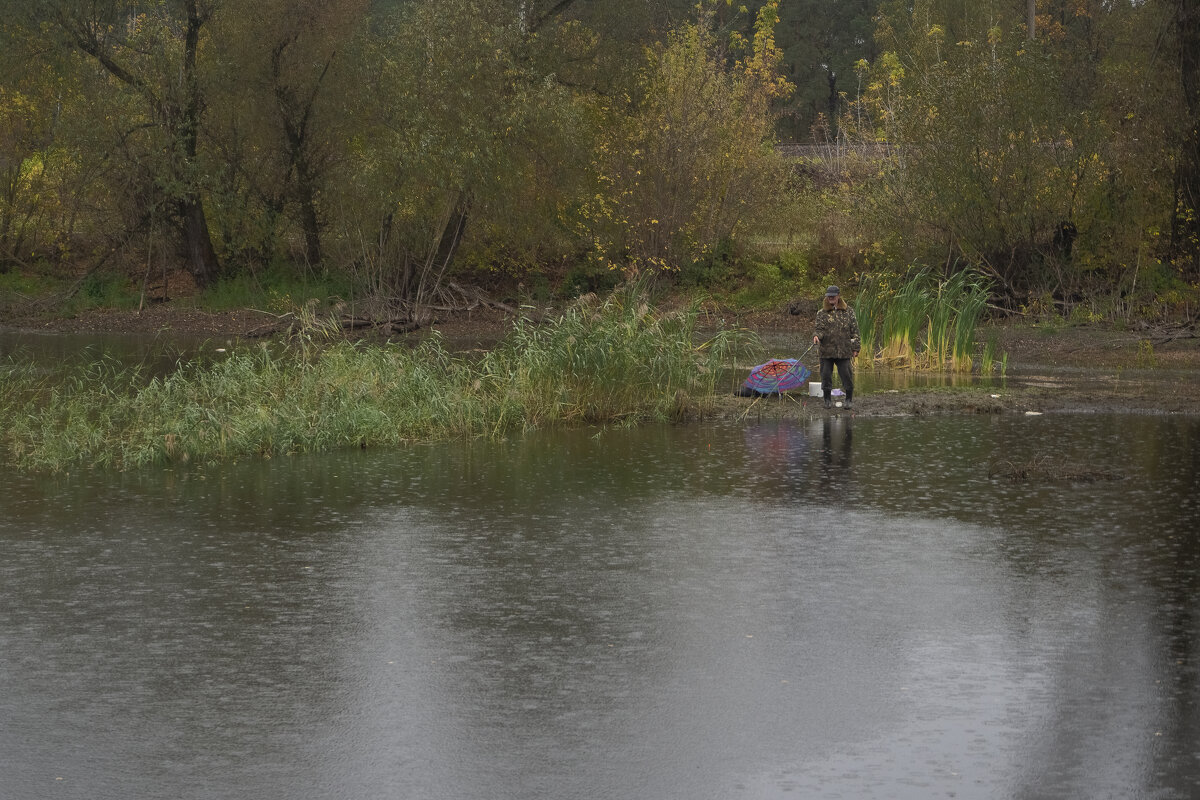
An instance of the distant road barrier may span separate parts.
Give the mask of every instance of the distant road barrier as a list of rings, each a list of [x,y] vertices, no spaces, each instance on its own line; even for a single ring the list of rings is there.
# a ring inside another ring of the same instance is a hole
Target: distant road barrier
[[[805,144],[787,143],[777,144],[776,149],[786,157],[798,160],[832,163],[854,156],[861,160],[878,160],[890,155],[892,148],[889,142],[850,145],[833,143],[823,144]]]

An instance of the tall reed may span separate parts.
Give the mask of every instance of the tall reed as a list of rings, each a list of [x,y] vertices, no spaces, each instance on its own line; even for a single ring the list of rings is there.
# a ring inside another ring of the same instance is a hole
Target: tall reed
[[[885,297],[887,289],[886,285],[882,286],[877,278],[872,277],[861,289],[854,303],[854,309],[860,332],[860,357],[857,362],[860,366],[871,367],[875,365],[875,356],[880,349],[879,336],[882,327],[881,321],[886,311]]]
[[[917,277],[902,283],[891,297],[882,320],[883,328],[881,358],[888,363],[898,365],[915,363],[920,333],[926,320],[931,301],[924,273],[919,273]]]
[[[950,289],[949,294],[955,310],[953,317],[953,349],[951,355],[951,365],[959,371],[970,372],[973,368],[973,355],[976,349],[976,334],[986,311],[989,288],[988,282],[976,272],[964,270],[958,273],[949,280]]]
[[[0,450],[3,459],[29,469],[55,471],[78,465],[122,469],[169,462],[200,462],[494,434],[562,422],[606,423],[677,419],[702,412],[713,401],[716,381],[744,343],[736,333],[722,331],[697,346],[697,308],[665,314],[654,309],[636,288],[616,293],[606,301],[580,304],[549,323],[518,322],[502,344],[480,357],[452,353],[435,333],[414,349],[394,344],[370,346],[303,336],[289,347],[259,346],[236,350],[212,364],[186,363],[162,378],[103,362],[88,364],[58,381],[39,383],[31,371],[12,368],[0,391]]]
[[[871,354],[872,359],[891,366],[930,369],[950,368],[961,371],[971,371],[974,367],[975,337],[985,311],[989,288],[986,279],[973,270],[962,270],[942,280],[924,267],[910,270],[903,276],[887,273],[870,277],[864,283],[856,304],[863,344],[863,352]]]

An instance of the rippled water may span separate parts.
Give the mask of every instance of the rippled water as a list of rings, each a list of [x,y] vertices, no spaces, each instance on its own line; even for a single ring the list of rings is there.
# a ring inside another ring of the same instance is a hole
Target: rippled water
[[[753,425],[657,427],[628,431],[545,433],[506,443],[472,443],[248,463],[209,470],[43,479],[7,474],[0,486],[0,798],[581,798],[1189,798],[1200,795],[1200,722],[1197,631],[1200,608],[1200,421],[1175,417],[1049,416],[831,420]],[[1003,472],[1046,456],[1061,474],[1085,466],[1116,479],[1011,481]]]

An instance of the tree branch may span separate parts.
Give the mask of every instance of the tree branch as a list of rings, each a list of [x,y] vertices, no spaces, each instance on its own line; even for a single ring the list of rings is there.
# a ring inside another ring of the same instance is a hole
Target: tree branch
[[[564,12],[574,4],[575,0],[560,0],[554,6],[541,16],[530,24],[529,29],[529,33],[536,33],[547,23]]]
[[[156,116],[162,118],[163,102],[153,90],[149,83],[117,62],[110,51],[104,46],[96,32],[94,26],[80,19],[69,17],[61,7],[55,15],[59,24],[68,35],[76,48],[95,59],[105,70],[119,81],[133,88],[147,100]]]

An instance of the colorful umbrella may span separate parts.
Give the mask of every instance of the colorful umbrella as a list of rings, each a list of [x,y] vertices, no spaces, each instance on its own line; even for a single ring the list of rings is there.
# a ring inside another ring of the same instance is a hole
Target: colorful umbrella
[[[796,388],[804,384],[810,374],[810,370],[797,359],[772,359],[753,368],[742,386],[761,394],[782,393]]]

